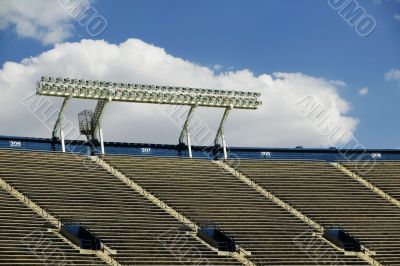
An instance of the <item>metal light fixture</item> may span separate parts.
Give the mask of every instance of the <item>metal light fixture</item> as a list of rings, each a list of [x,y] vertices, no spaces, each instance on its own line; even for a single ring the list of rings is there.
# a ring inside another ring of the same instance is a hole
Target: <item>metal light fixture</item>
[[[195,104],[199,106],[212,107],[244,109],[257,109],[261,104],[260,98],[260,93],[256,92],[233,91],[182,87],[159,86],[136,84],[117,83],[102,81],[81,80],[65,78],[42,77],[37,86],[37,94],[40,95],[79,98],[100,100],[105,99],[113,101],[166,104],[191,105]]]

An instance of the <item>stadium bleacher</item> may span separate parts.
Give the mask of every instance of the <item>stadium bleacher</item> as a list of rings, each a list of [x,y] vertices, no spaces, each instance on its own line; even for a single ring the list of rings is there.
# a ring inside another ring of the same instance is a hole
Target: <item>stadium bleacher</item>
[[[400,201],[400,161],[395,160],[391,161],[376,161],[369,171],[365,174],[361,173],[362,177],[371,183],[378,187],[391,196],[396,199]],[[343,161],[340,163],[357,174],[362,170],[362,163],[355,161]]]
[[[32,210],[25,206],[11,195],[4,190],[0,188],[0,265],[76,265],[107,265],[94,255],[88,254],[80,254],[79,250],[73,248],[47,229],[46,221],[37,216]]]
[[[0,149],[0,177],[41,207],[59,218],[81,222],[93,232],[109,247],[117,251],[113,258],[122,265],[243,265],[230,256],[222,256],[196,238],[195,234],[180,221],[82,154],[43,151]],[[256,265],[363,265],[369,264],[354,253],[345,253],[324,239],[321,234],[297,217],[261,194],[206,158],[194,159],[189,158],[116,155],[109,154],[102,157],[106,162],[180,213],[198,224],[215,224],[249,253],[248,259]],[[295,160],[289,156],[290,160],[242,159],[230,165],[254,182],[325,228],[340,227],[362,243],[380,265],[400,265],[400,209],[355,180],[323,160]],[[6,191],[0,190],[0,209],[2,213],[0,220],[0,265],[48,265],[60,260],[66,265],[100,265],[105,263],[95,255],[83,254],[48,229],[45,221]],[[400,164],[396,159],[377,161],[369,172],[362,177],[398,200],[399,196],[399,182],[396,174]],[[30,248],[38,238],[30,235],[37,232],[58,252],[51,253],[45,248],[33,252]],[[342,165],[357,174],[357,162],[340,160]],[[231,161],[223,161],[229,165]]]
[[[123,265],[241,265],[236,261],[226,256],[218,256],[216,252],[199,242],[184,230],[181,223],[140,195],[136,193],[109,173],[81,155],[62,153],[7,151],[2,150],[0,154],[0,177],[43,208],[56,215],[61,219],[80,221],[99,237],[101,241],[117,251],[115,259]],[[13,232],[2,231],[3,236]]]
[[[143,187],[157,196],[174,208],[193,220],[198,221],[210,221],[216,224],[236,240],[238,244],[245,247],[251,254],[250,259],[258,265],[322,265],[329,264],[360,265],[367,264],[356,256],[346,256],[341,252],[333,248],[319,237],[314,235],[310,227],[285,210],[262,196],[222,169],[207,160],[168,158],[157,158],[122,156],[106,156],[105,160]]]
[[[384,265],[400,265],[400,209],[393,205],[350,177],[339,171],[324,161],[276,161],[254,160],[241,160],[240,165],[235,167],[241,172],[260,185],[270,191],[319,223],[324,226],[339,226],[356,237],[370,250],[376,253],[375,258]],[[399,181],[392,180],[394,185]],[[395,171],[390,176],[396,176]]]

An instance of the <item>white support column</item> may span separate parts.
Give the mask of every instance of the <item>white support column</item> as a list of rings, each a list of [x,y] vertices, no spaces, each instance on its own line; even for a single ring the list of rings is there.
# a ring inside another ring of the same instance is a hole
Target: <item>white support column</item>
[[[65,146],[65,138],[63,130],[64,122],[64,111],[71,97],[65,97],[59,112],[58,117],[56,121],[55,125],[52,132],[52,137],[55,138],[56,138],[58,134],[60,139],[62,148],[62,152],[64,152],[66,151]]]
[[[104,145],[103,133],[103,129],[102,129],[100,124],[99,128],[100,144],[101,148],[101,152],[104,156],[105,152]]]
[[[215,145],[218,145],[218,141],[220,141],[223,148],[224,155],[224,159],[227,159],[227,151],[225,139],[224,134],[224,124],[232,107],[227,107],[225,110],[218,129],[214,142]]]
[[[61,109],[59,115],[59,120],[58,118],[60,134],[62,148],[62,152],[66,153],[65,144],[65,138],[63,130],[64,124],[64,110],[66,106],[68,101],[71,98],[67,97],[69,98],[65,98]]]
[[[63,130],[61,127],[60,134],[61,138],[62,152],[66,153],[65,152],[65,143]]]
[[[64,115],[64,111],[66,107],[68,102],[71,98],[72,97],[65,97],[59,112],[59,114],[53,129],[52,133],[52,137],[55,138],[57,137],[57,133],[60,132],[61,132],[63,123]],[[60,137],[61,139],[61,136]]]
[[[222,141],[223,147],[224,157],[225,161],[227,158],[227,152],[225,140],[223,133],[222,136]]]
[[[179,142],[180,144],[184,142],[184,138],[186,134],[187,145],[188,147],[189,157],[192,158],[192,154],[190,137],[189,130],[190,120],[196,107],[197,107],[196,105],[192,105],[189,111],[183,127],[179,138]]]
[[[188,132],[186,132],[187,139],[187,143],[188,147],[189,157],[192,158],[192,151],[191,146],[190,133]]]
[[[179,143],[183,143],[185,134],[187,134],[190,121],[191,118],[196,107],[195,105],[192,105],[189,111],[184,124],[179,138]]]

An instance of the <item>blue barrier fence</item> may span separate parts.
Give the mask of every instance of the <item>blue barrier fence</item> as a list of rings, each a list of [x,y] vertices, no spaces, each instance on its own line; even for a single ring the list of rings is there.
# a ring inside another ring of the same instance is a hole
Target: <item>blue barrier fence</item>
[[[400,160],[400,149],[380,149],[358,150],[345,150],[314,148],[260,148],[230,147],[228,150],[228,157],[232,159],[238,158],[243,159],[262,159],[269,160],[273,159],[314,160],[334,161],[339,160]],[[180,157],[188,157],[187,148],[176,145],[151,144],[112,142],[105,142],[105,150],[106,154],[122,154],[140,156],[157,156]],[[0,136],[0,149],[14,149],[27,150],[50,151],[61,151],[61,146],[60,141],[42,138],[17,137],[9,136]],[[100,148],[98,144],[92,147],[86,141],[66,141],[66,148],[67,152],[89,154],[93,151],[98,154]],[[217,149],[213,147],[208,147],[192,146],[193,157],[206,159],[221,158],[223,154],[221,149]]]

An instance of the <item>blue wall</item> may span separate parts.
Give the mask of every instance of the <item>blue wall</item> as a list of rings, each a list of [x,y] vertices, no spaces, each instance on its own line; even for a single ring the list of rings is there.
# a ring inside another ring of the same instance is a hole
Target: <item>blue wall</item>
[[[233,147],[228,149],[228,157],[232,159],[238,158],[243,159],[289,159],[322,160],[331,161],[348,159],[351,160],[400,160],[400,150],[396,149],[392,149],[354,150],[294,148],[255,148]],[[149,144],[112,142],[105,142],[105,154],[123,154],[141,156],[163,156],[188,157],[188,153],[186,148],[175,145]],[[53,141],[50,139],[4,136],[0,136],[0,149],[13,149],[30,150],[53,151],[61,151],[61,145],[59,141]],[[193,157],[206,159],[219,158],[223,155],[221,149],[216,150],[211,147],[201,147],[197,146],[192,148]],[[90,145],[83,141],[66,141],[66,151],[75,153],[90,154],[91,150]],[[99,145],[95,145],[94,150],[99,152]]]

